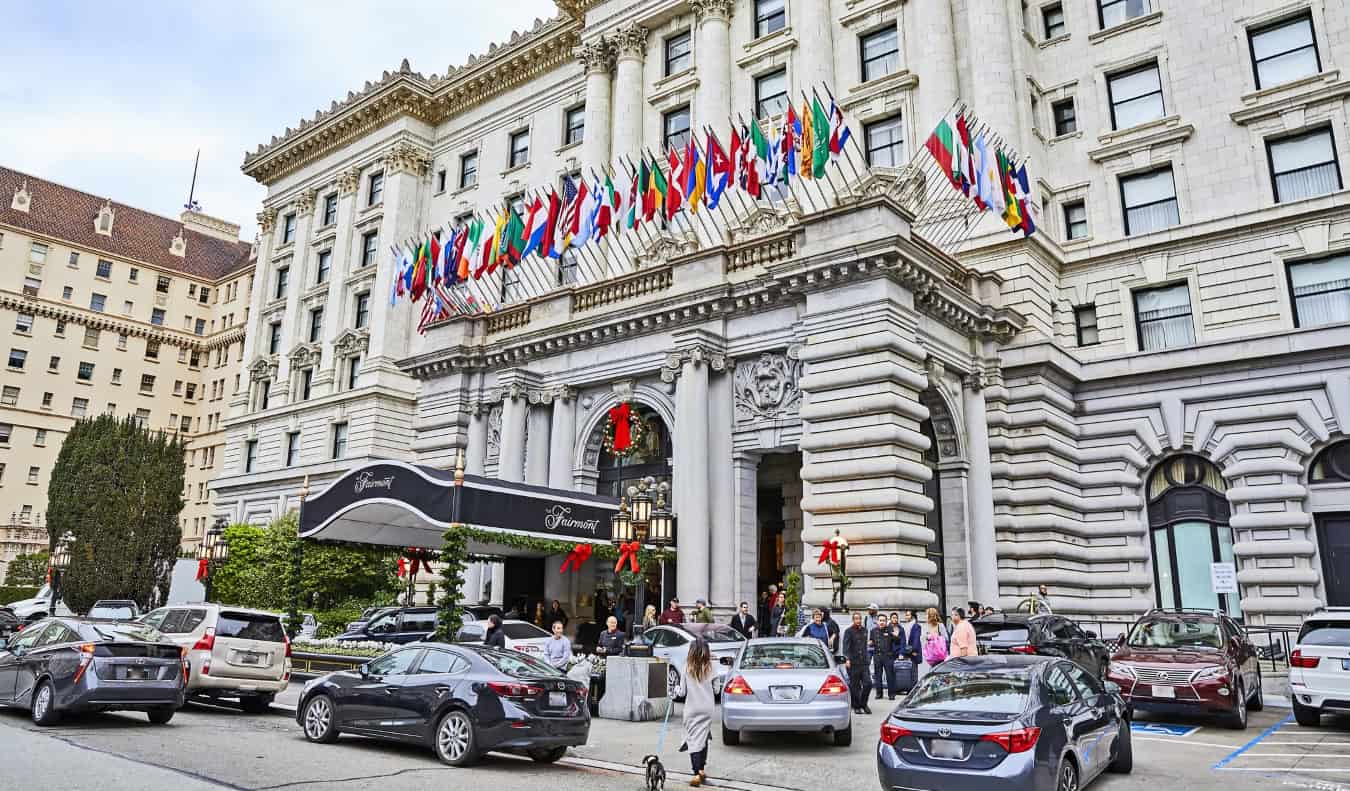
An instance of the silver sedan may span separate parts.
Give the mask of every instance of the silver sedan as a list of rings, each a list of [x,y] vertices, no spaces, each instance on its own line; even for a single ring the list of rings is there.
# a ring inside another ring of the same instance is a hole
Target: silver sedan
[[[723,743],[727,745],[738,745],[742,732],[819,732],[831,734],[836,745],[846,746],[851,743],[851,707],[846,673],[818,640],[798,638],[763,638],[750,640],[731,664],[721,701]]]

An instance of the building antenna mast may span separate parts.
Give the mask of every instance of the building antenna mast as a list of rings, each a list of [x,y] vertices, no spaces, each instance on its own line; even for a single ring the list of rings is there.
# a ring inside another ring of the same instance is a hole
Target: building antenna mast
[[[194,200],[195,192],[195,186],[197,178],[198,168],[200,157],[200,148],[196,153],[190,190],[187,202],[184,206],[185,209],[192,212],[200,212],[201,208],[198,202]]]

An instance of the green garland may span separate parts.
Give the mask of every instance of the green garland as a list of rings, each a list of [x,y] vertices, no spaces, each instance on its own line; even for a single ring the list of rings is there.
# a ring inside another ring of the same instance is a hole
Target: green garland
[[[464,559],[467,555],[468,539],[461,531],[451,528],[444,533],[441,557],[442,564],[441,575],[443,582],[441,586],[443,596],[440,601],[438,628],[434,638],[441,642],[453,642],[462,627],[462,612],[460,604],[464,582],[462,575]]]

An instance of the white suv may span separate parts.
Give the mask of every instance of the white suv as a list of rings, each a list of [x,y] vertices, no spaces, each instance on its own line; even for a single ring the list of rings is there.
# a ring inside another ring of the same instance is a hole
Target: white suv
[[[1300,631],[1297,643],[1290,657],[1290,689],[1294,715],[1299,725],[1315,727],[1320,724],[1321,713],[1350,713],[1350,607],[1320,609],[1306,620]]]
[[[169,640],[188,650],[187,656],[190,666],[187,694],[215,698],[236,698],[247,713],[265,713],[276,694],[288,686],[291,673],[291,646],[278,614],[214,604],[186,604],[156,609],[138,620],[158,630]]]

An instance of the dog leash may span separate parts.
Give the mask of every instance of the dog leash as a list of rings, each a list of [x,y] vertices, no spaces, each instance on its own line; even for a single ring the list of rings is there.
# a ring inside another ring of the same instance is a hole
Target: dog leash
[[[671,697],[668,704],[667,711],[663,719],[663,723],[659,733],[658,740],[655,752],[659,759],[668,728],[669,719],[674,706],[674,701]]]

